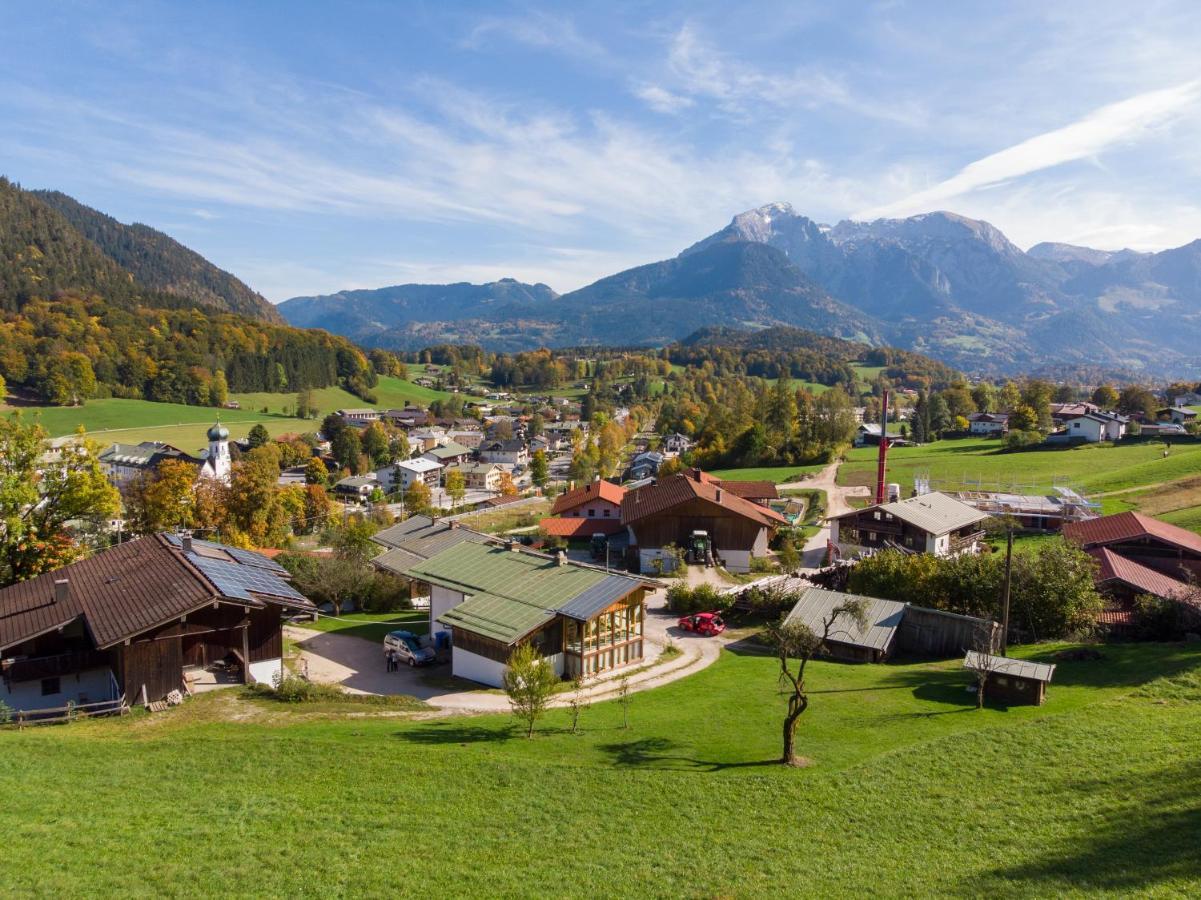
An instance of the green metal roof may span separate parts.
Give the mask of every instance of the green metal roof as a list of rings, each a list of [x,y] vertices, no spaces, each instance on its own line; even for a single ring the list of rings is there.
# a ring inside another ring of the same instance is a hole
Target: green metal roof
[[[465,601],[440,617],[441,621],[505,643],[513,643],[537,628],[590,589],[608,579],[621,578],[629,582],[627,594],[642,586],[642,580],[569,563],[561,565],[546,556],[471,543],[462,543],[405,569],[406,576],[465,594]]]

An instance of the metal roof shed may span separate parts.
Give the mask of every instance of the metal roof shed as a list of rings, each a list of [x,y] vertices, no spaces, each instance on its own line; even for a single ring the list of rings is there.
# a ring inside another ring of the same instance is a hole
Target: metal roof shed
[[[901,602],[841,593],[811,586],[804,591],[786,618],[786,623],[801,622],[819,636],[824,628],[824,623],[838,606],[853,600],[863,600],[866,607],[866,627],[860,628],[857,623],[845,616],[841,616],[833,623],[827,643],[827,649],[830,656],[851,661],[878,662],[887,658],[890,654],[907,605]]]

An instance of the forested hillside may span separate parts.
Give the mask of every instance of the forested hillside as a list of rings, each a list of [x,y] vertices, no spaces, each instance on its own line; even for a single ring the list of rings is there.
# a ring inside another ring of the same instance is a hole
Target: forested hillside
[[[57,191],[33,191],[34,196],[63,215],[80,233],[145,287],[181,297],[219,310],[238,313],[282,324],[284,320],[272,304],[233,275],[217,267],[200,255],[161,232],[141,223],[126,225]]]
[[[176,290],[151,288],[108,256],[61,213],[36,196],[0,178],[0,376],[10,389],[49,404],[68,404],[109,396],[209,405],[223,403],[228,391],[293,391],[339,384],[362,396],[368,394],[377,377],[365,356],[346,339],[229,313]],[[156,256],[138,236],[99,223],[105,244],[122,245],[120,253],[143,259],[138,267],[163,286],[173,279],[178,288],[181,271],[171,261],[187,260],[187,248],[160,245]],[[202,281],[220,271],[206,264],[191,267]]]

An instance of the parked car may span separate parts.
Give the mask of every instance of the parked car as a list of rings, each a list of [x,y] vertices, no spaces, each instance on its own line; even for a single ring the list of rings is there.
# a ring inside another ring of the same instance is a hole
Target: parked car
[[[417,636],[407,630],[396,630],[387,634],[384,639],[384,653],[393,652],[397,653],[401,662],[406,662],[410,666],[415,666],[431,664],[437,661],[435,651],[430,647],[422,646]]]
[[[718,612],[704,612],[681,617],[678,621],[678,627],[686,631],[690,631],[703,636],[715,636],[722,633],[726,629],[726,625]]]

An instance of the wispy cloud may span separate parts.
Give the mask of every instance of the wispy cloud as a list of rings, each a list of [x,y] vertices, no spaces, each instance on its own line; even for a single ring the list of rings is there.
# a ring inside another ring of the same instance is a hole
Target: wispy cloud
[[[462,46],[471,49],[477,49],[487,44],[490,39],[501,38],[531,46],[595,60],[608,58],[609,54],[604,45],[581,34],[572,20],[567,17],[532,10],[528,15],[508,17],[488,17],[477,23],[462,42]]]
[[[1197,106],[1201,93],[1201,82],[1196,80],[1168,88],[1151,91],[1100,108],[1076,122],[1036,136],[970,163],[950,178],[891,203],[865,210],[857,214],[857,218],[901,216],[937,208],[948,201],[981,189],[996,187],[1017,178],[1067,163],[1093,157],[1116,145],[1138,141],[1152,129]]]
[[[652,109],[658,112],[673,114],[694,106],[696,102],[691,98],[680,94],[674,93],[659,85],[651,84],[636,84],[632,89],[633,94],[643,101]]]

